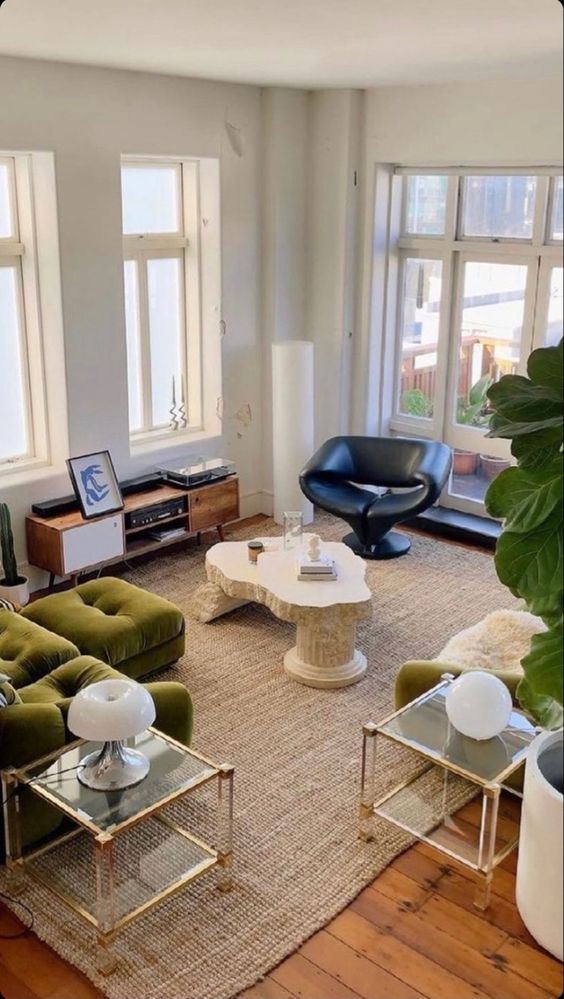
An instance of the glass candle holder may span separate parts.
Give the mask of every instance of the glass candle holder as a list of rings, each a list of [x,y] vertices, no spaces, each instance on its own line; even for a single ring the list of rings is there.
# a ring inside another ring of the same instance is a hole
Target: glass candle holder
[[[303,541],[303,515],[301,511],[288,511],[283,514],[284,524],[284,533],[283,544],[284,550],[298,549],[302,547]]]

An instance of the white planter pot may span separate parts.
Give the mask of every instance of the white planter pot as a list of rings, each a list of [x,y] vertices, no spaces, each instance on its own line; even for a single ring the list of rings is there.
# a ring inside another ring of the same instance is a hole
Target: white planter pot
[[[543,732],[532,743],[527,757],[518,859],[516,892],[518,909],[527,928],[540,945],[561,961],[563,957],[563,796],[561,789],[563,766],[563,731]]]
[[[29,590],[29,582],[27,578],[23,577],[24,581],[21,583],[14,586],[8,586],[0,584],[0,597],[10,601],[16,604],[25,605],[29,602],[30,595]]]

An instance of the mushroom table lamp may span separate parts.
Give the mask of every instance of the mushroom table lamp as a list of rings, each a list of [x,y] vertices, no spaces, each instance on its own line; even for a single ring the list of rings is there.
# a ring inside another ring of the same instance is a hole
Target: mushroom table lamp
[[[77,775],[80,782],[93,789],[106,791],[123,789],[138,783],[146,777],[150,764],[143,754],[126,746],[124,740],[142,732],[155,720],[155,708],[153,700],[147,689],[135,682],[124,678],[105,680],[92,684],[77,693],[70,704],[67,723],[71,732],[84,739],[104,743],[103,747],[86,756]]]

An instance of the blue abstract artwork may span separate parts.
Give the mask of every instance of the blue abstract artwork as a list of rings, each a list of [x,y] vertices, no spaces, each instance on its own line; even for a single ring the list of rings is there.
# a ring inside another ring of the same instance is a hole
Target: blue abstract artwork
[[[80,471],[80,476],[84,492],[86,503],[90,507],[95,506],[107,497],[110,491],[109,487],[103,480],[103,471],[100,465],[96,464],[92,464]],[[99,480],[102,476],[102,481]]]

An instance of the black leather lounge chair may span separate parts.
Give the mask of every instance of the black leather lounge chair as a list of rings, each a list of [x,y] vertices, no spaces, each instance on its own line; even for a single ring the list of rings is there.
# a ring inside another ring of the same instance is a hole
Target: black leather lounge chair
[[[353,530],[342,539],[357,554],[370,559],[388,559],[407,553],[411,544],[407,536],[390,530],[394,524],[410,518],[432,505],[438,498],[447,480],[451,466],[451,451],[447,445],[432,440],[351,436],[330,438],[313,456],[300,474],[300,486],[307,498],[319,507],[345,520]],[[376,494],[365,486],[409,489],[409,492]]]

